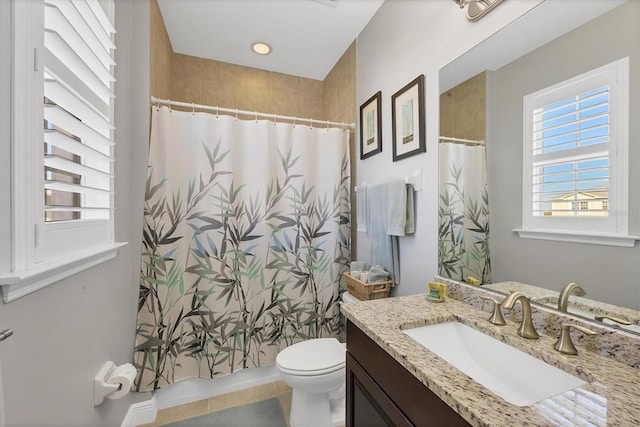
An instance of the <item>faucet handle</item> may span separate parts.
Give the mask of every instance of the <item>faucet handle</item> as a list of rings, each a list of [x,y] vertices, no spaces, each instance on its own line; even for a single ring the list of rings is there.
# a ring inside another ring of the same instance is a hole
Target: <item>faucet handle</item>
[[[631,325],[631,322],[627,321],[627,320],[607,315],[596,315],[598,316],[594,316],[595,320],[598,321],[603,322],[604,319],[608,319],[619,324],[626,325]]]
[[[493,312],[490,318],[488,319],[491,324],[498,325],[505,325],[506,323],[501,311],[501,302],[491,297],[485,296],[480,296],[480,298],[484,300],[491,301],[494,303],[493,308]]]
[[[587,335],[596,335],[596,332],[576,324],[562,323],[562,327],[560,335],[558,339],[554,345],[554,349],[564,354],[573,355],[579,354],[576,348],[571,339],[570,333],[570,329],[573,328]]]

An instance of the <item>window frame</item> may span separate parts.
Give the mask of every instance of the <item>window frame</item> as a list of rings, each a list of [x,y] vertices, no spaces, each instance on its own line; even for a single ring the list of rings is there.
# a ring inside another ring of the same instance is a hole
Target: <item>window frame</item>
[[[10,208],[2,209],[2,219],[8,218],[10,239],[3,239],[1,253],[9,255],[0,262],[0,282],[4,303],[10,302],[115,257],[119,248],[127,243],[114,241],[114,219],[113,210],[108,220],[96,221],[67,221],[60,223],[44,223],[44,187],[43,126],[44,68],[42,59],[44,55],[44,1],[23,1],[11,0],[7,7],[10,11],[10,37],[5,42],[11,55],[8,66],[2,65],[9,75],[2,74],[3,82],[8,81],[10,90],[8,109],[10,134],[3,143],[3,150],[8,146],[9,156],[3,156],[0,165],[4,170],[10,170],[9,184]],[[115,12],[113,3],[108,13],[113,17]],[[97,231],[93,238],[87,238],[92,231]],[[114,113],[112,102],[111,117]]]
[[[626,57],[525,96],[523,102],[523,175],[522,228],[513,230],[522,238],[528,238],[633,247],[638,237],[629,235],[629,215],[627,215],[629,202],[629,162],[628,157],[629,147],[629,58]],[[542,105],[548,105],[552,103],[551,99],[559,100],[587,91],[585,87],[593,89],[604,84],[609,85],[610,129],[610,139],[608,151],[609,165],[609,206],[613,208],[609,216],[534,216],[533,211],[533,173],[534,167],[533,144],[533,111]]]

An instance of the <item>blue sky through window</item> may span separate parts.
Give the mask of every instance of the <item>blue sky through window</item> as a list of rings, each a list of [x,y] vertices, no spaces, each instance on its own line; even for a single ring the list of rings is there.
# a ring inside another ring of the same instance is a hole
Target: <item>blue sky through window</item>
[[[543,154],[575,149],[581,147],[609,142],[610,123],[609,118],[609,87],[603,87],[549,104],[539,109],[537,113],[539,130],[538,139],[534,153]],[[609,164],[608,155],[599,155],[578,160],[565,160],[559,159],[555,162],[535,169],[540,183],[536,192],[542,196],[547,211],[550,207],[550,200],[573,193],[577,199],[577,192],[600,191],[608,191],[609,175]]]

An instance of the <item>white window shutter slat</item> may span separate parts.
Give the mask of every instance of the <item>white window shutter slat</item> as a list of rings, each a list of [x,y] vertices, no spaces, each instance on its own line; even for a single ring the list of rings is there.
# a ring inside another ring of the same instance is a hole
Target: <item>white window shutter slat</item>
[[[55,124],[55,125],[80,138],[83,144],[103,154],[110,156],[110,150],[114,143],[110,138],[106,137],[88,125],[78,120],[65,110],[55,105],[45,105],[45,112],[44,116],[46,120]]]
[[[112,74],[109,66],[105,66],[100,60],[97,55],[71,24],[64,16],[59,9],[52,6],[45,6],[45,15],[47,22],[47,26],[45,30],[56,33],[60,39],[64,40],[69,48],[72,50],[79,60],[83,62],[90,71],[96,75],[103,83],[107,87],[116,79]]]
[[[98,169],[106,171],[110,169],[110,165],[114,160],[110,156],[106,155],[59,131],[50,129],[46,129],[44,135],[45,143],[59,148],[60,149],[85,159],[93,165],[99,165]]]
[[[45,79],[45,97],[61,107],[95,130],[107,137],[114,128],[109,119],[97,111],[97,109],[74,93],[59,80],[51,79]]]
[[[110,51],[115,50],[115,45],[111,39],[109,31],[107,32],[95,15],[85,0],[71,0],[74,6],[93,33],[100,42],[105,50]]]
[[[43,184],[45,196],[44,214],[45,222],[55,223],[103,220],[110,220],[113,209],[113,123],[114,45],[112,38],[114,28],[99,2],[90,4],[85,0],[45,0],[44,27],[44,116],[45,120],[43,165],[45,179]]]
[[[45,0],[45,4],[58,8],[65,18],[73,27],[94,53],[106,67],[110,67],[116,64],[111,52],[106,49],[74,6],[69,0]]]

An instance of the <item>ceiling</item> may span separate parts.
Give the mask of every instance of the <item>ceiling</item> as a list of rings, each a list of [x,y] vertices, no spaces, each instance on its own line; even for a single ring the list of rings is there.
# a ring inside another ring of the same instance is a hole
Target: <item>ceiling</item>
[[[597,1],[580,2],[580,7],[576,8],[576,3],[571,1],[544,1],[522,16],[443,68],[440,73],[440,94],[485,70],[496,70],[547,43],[622,4],[628,0],[605,0]]]
[[[323,80],[382,4],[384,0],[157,0],[160,8],[174,52],[304,77]],[[267,42],[273,49],[269,55],[263,56],[253,53],[250,46],[257,41]]]

